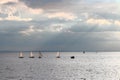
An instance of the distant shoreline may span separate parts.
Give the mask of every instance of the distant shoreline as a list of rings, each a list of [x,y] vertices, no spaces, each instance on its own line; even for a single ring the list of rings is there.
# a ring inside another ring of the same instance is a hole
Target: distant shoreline
[[[59,52],[57,51],[62,52],[84,52],[82,50],[78,51],[68,51],[56,50],[55,51],[53,50],[54,51],[48,50],[49,51],[45,50],[39,50],[33,51],[35,50],[26,51],[22,50],[24,51],[20,50],[22,51],[0,51],[0,53],[9,53],[7,52],[12,53],[25,52],[32,52],[30,51],[35,52]],[[100,52],[120,52],[120,51],[104,51],[100,50],[96,51],[89,51],[85,50],[87,51],[83,50],[86,52],[97,52],[95,53]]]

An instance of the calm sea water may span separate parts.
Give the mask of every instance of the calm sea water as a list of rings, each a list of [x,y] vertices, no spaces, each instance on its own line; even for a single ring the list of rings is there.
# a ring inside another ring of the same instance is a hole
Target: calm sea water
[[[40,60],[38,57],[38,52],[33,52],[35,58],[31,59],[30,57],[29,59],[29,52],[23,52],[24,54],[24,58],[22,59],[18,58],[19,56],[19,52],[11,53],[7,52],[9,53],[0,53],[0,80],[120,80],[120,52],[87,52],[84,54],[81,52],[60,52],[61,58],[57,59],[56,57],[56,53],[58,52],[42,52],[43,56]],[[75,56],[75,59],[71,59],[70,56]]]

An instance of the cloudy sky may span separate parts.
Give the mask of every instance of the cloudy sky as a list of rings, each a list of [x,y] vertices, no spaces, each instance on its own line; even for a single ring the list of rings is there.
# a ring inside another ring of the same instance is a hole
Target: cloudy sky
[[[120,0],[0,0],[0,50],[56,50],[73,51],[86,50],[93,51],[100,50],[104,51],[106,50],[111,51],[113,50],[120,51]]]

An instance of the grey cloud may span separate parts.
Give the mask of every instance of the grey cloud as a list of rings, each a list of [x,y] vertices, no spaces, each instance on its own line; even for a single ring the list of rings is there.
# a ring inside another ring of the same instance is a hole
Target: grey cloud
[[[27,6],[34,8],[42,8],[44,9],[46,13],[55,12],[69,12],[73,13],[79,17],[79,16],[81,17],[81,14],[87,13],[88,17],[87,18],[93,17],[94,19],[94,17],[97,18],[102,18],[109,19],[107,18],[114,19],[119,19],[120,15],[119,14],[119,9],[118,4],[117,6],[113,0],[112,1],[110,0],[111,1],[106,0],[108,1],[92,0],[93,1],[85,0],[86,1],[82,0],[33,0],[35,1],[31,0],[19,0],[21,1],[25,3],[26,3]],[[85,16],[82,16],[83,17],[85,18]]]
[[[113,13],[106,12],[102,12],[100,13],[94,13],[94,15],[98,15],[95,17],[100,18],[108,19],[111,20],[109,19],[116,20],[120,20],[120,15],[113,12]]]
[[[82,23],[80,22],[76,24],[67,29],[68,31],[73,32],[109,32],[120,31],[120,27],[113,25],[104,26],[104,25],[101,26],[97,25],[87,24],[83,22]]]
[[[90,3],[104,3],[102,2],[107,3],[115,2],[115,0],[107,0],[103,1],[99,0],[84,0]]]
[[[44,44],[43,47],[47,49],[48,50],[52,50],[56,49],[55,50],[72,51],[88,50],[94,50],[92,51],[99,50],[107,50],[107,49],[111,47],[109,46],[105,48],[106,42],[111,42],[105,38],[110,34],[106,33],[78,33],[80,34],[76,33],[78,34],[74,33],[76,34],[71,33],[67,34],[69,33],[60,33],[62,34],[57,34],[57,35],[53,37],[48,39]],[[51,46],[52,44],[52,48]]]
[[[9,2],[7,3],[2,4],[4,5],[14,5],[18,3],[15,2]]]
[[[18,0],[24,2],[30,7],[35,8],[45,7],[44,6],[55,3],[59,3],[63,1],[64,0],[33,0],[35,1],[31,0]]]
[[[77,33],[63,32],[37,32],[33,34],[32,34],[29,36],[23,36],[17,33],[16,33],[17,31],[26,29],[29,27],[15,27],[17,28],[12,28],[12,30],[8,30],[8,33],[6,33],[0,32],[0,46],[1,44],[0,49],[3,50],[3,49],[10,50],[31,50],[29,51],[34,50],[54,50],[71,51],[88,50],[95,50],[93,51],[100,50],[106,50],[110,49],[113,50],[117,49],[118,51],[119,47],[111,49],[112,44],[110,44],[111,40],[113,41],[115,47],[116,47],[115,44],[119,44],[118,42],[114,42],[117,40],[109,39],[108,40],[108,36],[112,34],[111,33],[95,32],[81,32]],[[107,48],[106,45],[109,45]],[[35,27],[38,28],[40,27]],[[16,32],[14,32],[15,30]]]
[[[25,3],[28,7],[35,8],[40,8],[44,9],[47,13],[52,12],[61,12],[59,11],[64,12],[71,12],[75,10],[71,7],[77,6],[75,5],[79,5],[75,3],[79,2],[83,0],[78,0],[80,1],[76,0],[33,0],[35,1],[31,0],[18,0]]]

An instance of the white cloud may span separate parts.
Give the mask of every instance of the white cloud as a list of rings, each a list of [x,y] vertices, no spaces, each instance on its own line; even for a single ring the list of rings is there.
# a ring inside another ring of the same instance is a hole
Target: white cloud
[[[48,13],[45,15],[49,17],[47,18],[56,18],[68,20],[73,20],[77,17],[72,13],[61,12],[57,12],[55,13]]]
[[[120,26],[120,20],[113,20],[101,19],[97,19],[91,18],[85,21],[87,22],[85,23],[95,25],[103,26],[107,25],[108,26],[112,25],[113,26]]]
[[[1,21],[4,19],[0,18],[0,22]]]
[[[88,24],[92,24],[101,25],[99,26],[104,25],[111,25],[112,24],[111,21],[104,19],[97,19],[91,18],[87,20],[86,23]]]
[[[4,1],[0,1],[2,3],[13,2],[17,2],[16,4],[12,5],[2,5],[1,3],[0,7],[0,13],[4,15],[8,15],[7,16],[3,16],[3,18],[1,15],[0,20],[0,21],[5,20],[6,20],[13,21],[11,20],[20,21],[31,21],[33,16],[36,15],[42,14],[43,13],[43,9],[39,8],[40,9],[34,9],[30,8],[23,3],[22,2],[18,2],[18,1],[19,0],[12,1],[14,0],[4,0],[6,1],[2,0]]]
[[[49,31],[55,32],[59,32],[63,30],[63,27],[58,25],[53,25],[49,27]]]
[[[10,2],[16,2],[17,4],[18,0],[0,0],[0,4],[4,4]]]
[[[42,14],[43,13],[43,9],[36,9],[28,8],[29,12],[31,12],[33,14]]]
[[[15,16],[10,16],[2,20],[6,20],[15,21],[31,21],[33,19],[29,18],[22,18]]]
[[[114,20],[114,24],[118,26],[120,26],[120,21],[116,20],[115,22]]]
[[[13,16],[14,12],[15,14],[17,10],[17,8],[13,6],[7,6],[1,5],[0,8],[0,12],[1,14],[5,14],[9,16]]]

